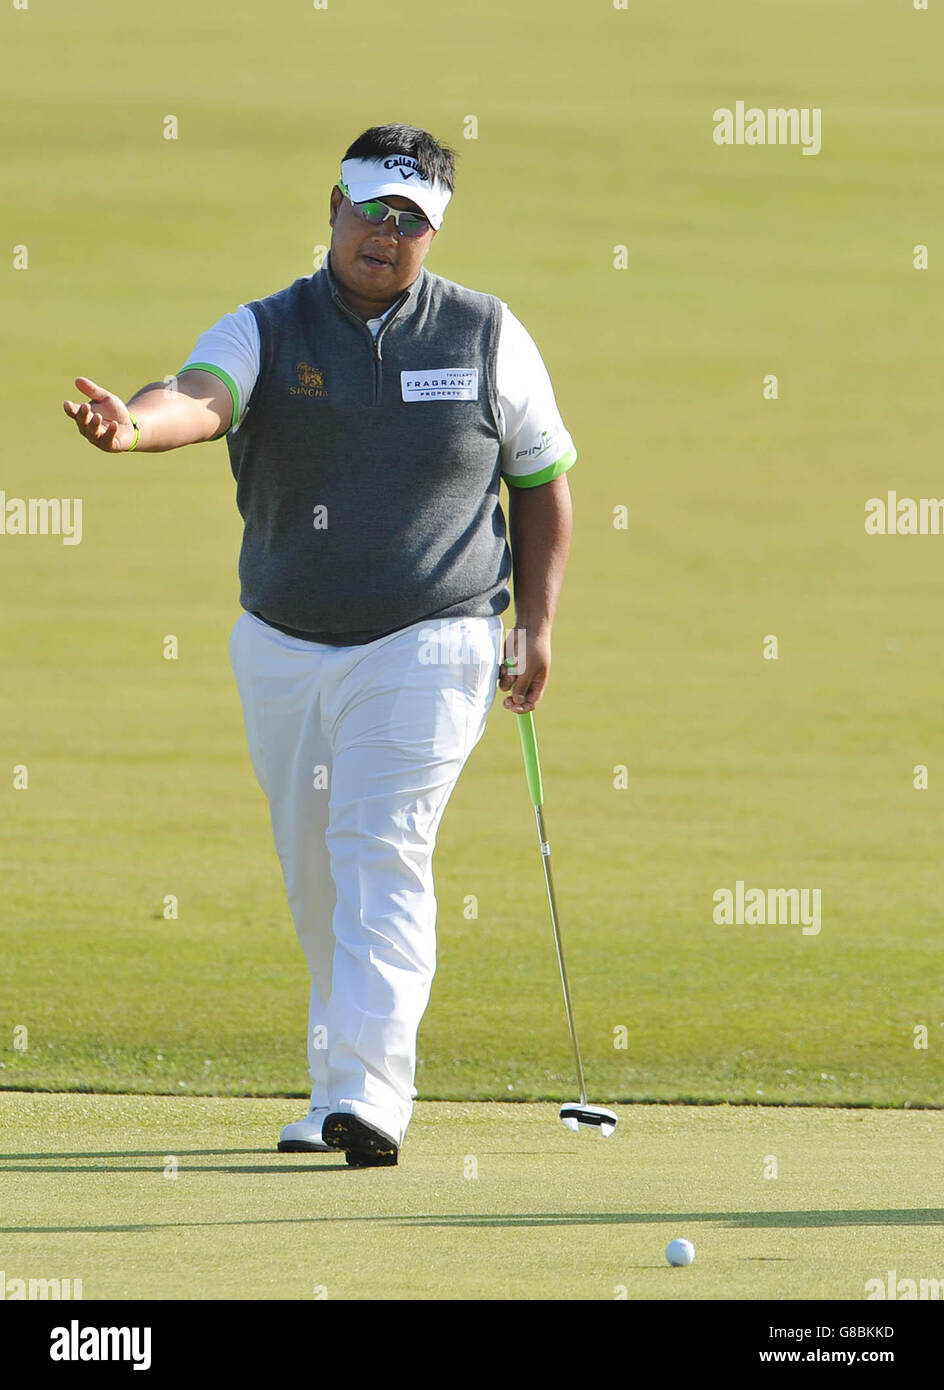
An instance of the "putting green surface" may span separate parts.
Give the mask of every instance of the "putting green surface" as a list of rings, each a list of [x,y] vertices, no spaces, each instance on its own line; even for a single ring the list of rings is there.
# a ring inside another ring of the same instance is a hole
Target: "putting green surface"
[[[560,913],[589,1084],[598,1102],[681,1099],[896,1106],[944,1101],[944,936],[941,931],[944,641],[943,537],[866,535],[866,499],[940,497],[940,245],[920,271],[914,255],[944,223],[940,159],[940,54],[944,9],[841,0],[634,0],[627,10],[562,0],[479,0],[474,9],[411,0],[408,19],[385,0],[234,7],[229,0],[168,0],[156,10],[115,0],[54,0],[0,13],[0,112],[17,137],[4,147],[7,247],[28,247],[29,268],[6,270],[0,369],[11,388],[1,485],[8,497],[83,498],[82,543],[41,535],[0,537],[3,619],[0,673],[0,1087],[192,1095],[305,1095],[306,970],[289,917],[264,801],[252,775],[226,644],[238,609],[239,520],[225,444],[112,459],[90,448],[61,411],[79,373],[125,396],[180,367],[200,332],[240,305],[312,272],[342,151],[368,124],[398,119],[423,125],[460,150],[457,190],[427,268],[506,300],[541,348],[580,458],[570,475],[576,523],[547,696],[537,714]],[[536,839],[512,716],[498,705],[446,812],[436,854],[440,967],[420,1033],[417,1083],[423,1100],[562,1100],[574,1083]],[[822,149],[715,145],[713,112],[738,103],[822,110]],[[821,892],[821,927],[714,921],[715,894],[736,884]],[[187,1201],[188,1180],[160,1187],[164,1204]],[[418,1121],[409,1164],[425,1162]]]
[[[0,1240],[5,1278],[82,1278],[84,1299],[583,1299],[865,1299],[868,1279],[944,1278],[940,1236],[944,1218],[939,1177],[944,1118],[940,1113],[737,1107],[623,1106],[612,1138],[566,1132],[551,1104],[418,1104],[397,1168],[353,1171],[333,1156],[274,1153],[280,1127],[300,1115],[297,1103],[269,1100],[5,1094],[0,1097]],[[697,1260],[687,1270],[667,1267],[664,1247],[678,1235],[694,1241]]]

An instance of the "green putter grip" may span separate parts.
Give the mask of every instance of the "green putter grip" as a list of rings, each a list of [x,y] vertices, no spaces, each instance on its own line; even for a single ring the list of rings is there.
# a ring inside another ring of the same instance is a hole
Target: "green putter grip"
[[[522,747],[529,790],[533,806],[539,807],[544,803],[543,785],[534,723],[533,710],[516,716]]]

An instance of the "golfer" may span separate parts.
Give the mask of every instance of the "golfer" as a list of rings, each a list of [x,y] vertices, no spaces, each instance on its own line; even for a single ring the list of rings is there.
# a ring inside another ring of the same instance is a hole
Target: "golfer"
[[[158,452],[225,436],[244,528],[239,565],[242,612],[231,633],[230,648],[254,772],[266,797],[291,912],[311,977],[307,1052],[312,1086],[309,1114],[281,1131],[280,1151],[344,1152],[350,1166],[395,1165],[413,1109],[417,1035],[434,976],[436,908],[431,862],[440,820],[463,766],[482,735],[498,684],[507,710],[523,714],[538,705],[549,675],[552,628],[571,536],[571,503],[566,473],[577,458],[537,347],[503,300],[431,273],[424,264],[454,191],[454,153],[421,129],[400,124],[371,127],[348,148],[330,196],[331,248],[321,268],[280,291],[242,305],[203,333],[175,378],[146,385],[126,403],[85,376],[75,381],[89,403],[63,403],[82,435],[105,452]],[[513,576],[516,625],[503,633]],[[499,492],[502,478],[508,487],[510,543]]]

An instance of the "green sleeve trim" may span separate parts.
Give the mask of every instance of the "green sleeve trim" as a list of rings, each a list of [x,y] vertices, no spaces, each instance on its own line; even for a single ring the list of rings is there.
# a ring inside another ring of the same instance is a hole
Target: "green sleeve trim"
[[[551,481],[569,470],[577,460],[576,448],[571,450],[554,463],[534,473],[521,477],[501,474],[509,488],[531,488]]]
[[[233,414],[230,428],[236,427],[239,421],[240,407],[238,389],[233,379],[223,370],[214,364],[198,362],[190,362],[177,373],[178,376],[187,371],[200,370],[208,372],[216,376],[228,389],[232,397],[233,407]]]

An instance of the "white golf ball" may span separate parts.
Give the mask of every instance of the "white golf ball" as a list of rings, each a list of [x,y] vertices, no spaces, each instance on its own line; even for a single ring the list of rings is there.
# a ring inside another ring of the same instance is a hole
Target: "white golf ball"
[[[686,1239],[674,1239],[667,1245],[665,1253],[668,1263],[672,1266],[688,1266],[694,1261],[695,1255],[694,1245]]]

